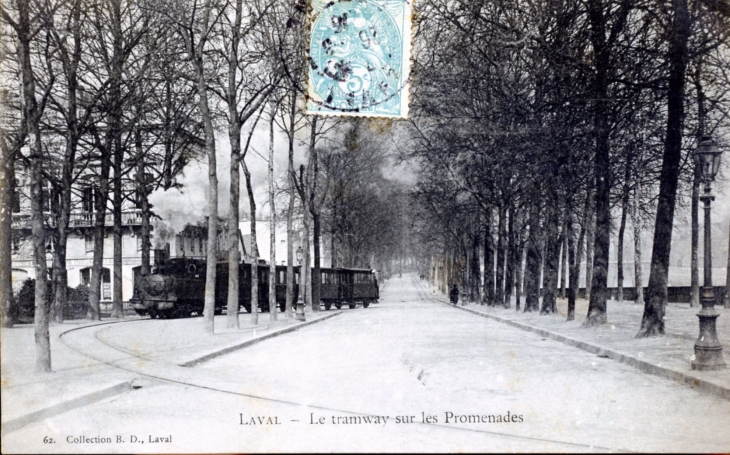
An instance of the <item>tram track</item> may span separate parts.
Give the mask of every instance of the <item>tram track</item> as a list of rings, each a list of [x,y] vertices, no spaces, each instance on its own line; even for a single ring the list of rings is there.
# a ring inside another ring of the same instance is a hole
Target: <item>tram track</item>
[[[161,361],[106,341],[100,335],[101,331],[110,330],[112,325],[128,323],[144,323],[154,321],[153,320],[115,321],[70,329],[60,334],[59,339],[63,344],[79,354],[105,365],[148,378],[172,384],[195,388],[203,390],[299,408],[310,409],[354,416],[370,416],[374,414],[354,410],[314,404],[233,390],[228,389],[219,385],[204,383],[205,375],[199,376],[196,381],[195,374],[196,370]],[[576,442],[555,439],[535,437],[500,431],[493,431],[481,429],[435,423],[413,422],[418,425],[425,425],[447,430],[490,435],[504,438],[542,443],[556,444],[572,450],[583,449],[590,451],[602,450],[623,452],[629,450],[604,447]],[[65,340],[65,336],[73,332],[80,332],[94,329],[93,339],[106,348],[125,355],[127,358],[111,360],[99,355],[95,355]],[[426,292],[422,284],[411,278],[420,300],[443,303]],[[170,373],[155,372],[146,367],[147,363],[159,365],[163,363],[165,368],[170,369]],[[172,372],[178,372],[188,377],[182,379]]]

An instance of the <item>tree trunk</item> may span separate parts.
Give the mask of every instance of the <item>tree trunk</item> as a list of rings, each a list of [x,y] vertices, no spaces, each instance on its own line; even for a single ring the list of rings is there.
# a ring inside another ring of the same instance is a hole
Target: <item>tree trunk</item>
[[[293,220],[295,205],[295,186],[294,155],[294,141],[296,114],[296,103],[297,97],[292,94],[289,109],[288,155],[288,165],[289,199],[287,213],[287,271],[286,294],[286,317],[290,318],[293,317],[294,293],[295,288],[294,277],[294,262],[295,258],[294,243],[295,233],[293,224]]]
[[[136,174],[137,193],[138,203],[140,207],[141,215],[141,230],[140,234],[141,242],[141,259],[140,274],[143,276],[148,275],[150,271],[150,216],[150,206],[148,198],[149,184],[145,175],[146,166],[145,163],[140,128],[135,128],[135,146],[138,158]]]
[[[692,190],[691,211],[691,286],[690,307],[695,307],[699,306],[700,302],[699,267],[698,261],[699,239],[699,196],[701,175],[698,168],[694,168],[694,174]],[[705,106],[704,93],[701,82],[701,59],[697,59],[696,64],[696,70],[694,76],[694,82],[697,93],[698,125],[697,138],[699,143],[702,139],[704,135],[705,125]]]
[[[51,354],[49,330],[49,314],[47,288],[47,268],[46,259],[45,228],[43,212],[43,200],[42,187],[43,183],[42,168],[43,162],[41,139],[39,126],[37,122],[29,122],[29,135],[31,191],[31,224],[36,278],[35,293],[34,333],[36,348],[35,368],[37,372],[51,372]],[[29,112],[35,115],[38,109],[28,108]]]
[[[312,213],[313,240],[314,258],[314,264],[312,278],[312,299],[314,311],[318,311],[320,304],[321,271],[320,240],[321,225],[320,222],[320,212]]]
[[[74,168],[79,139],[81,135],[81,128],[78,117],[78,65],[81,60],[83,40],[81,34],[82,21],[80,3],[74,3],[71,12],[72,22],[70,27],[73,38],[73,45],[70,53],[62,52],[61,57],[66,77],[66,131],[65,135],[66,143],[63,162],[61,169],[60,196],[56,230],[56,240],[53,271],[55,293],[52,311],[52,319],[59,324],[63,321],[63,309],[68,305],[68,276],[66,260],[69,221],[70,223],[72,186],[74,181]],[[63,43],[56,43],[61,48]]]
[[[310,286],[307,289],[307,296],[311,305],[312,311],[318,312],[320,308],[320,289],[321,281],[320,258],[320,238],[320,214],[318,205],[316,199],[316,188],[318,176],[318,155],[315,146],[317,131],[317,116],[312,116],[309,149],[309,158],[311,163],[310,172],[311,179],[307,180],[311,188],[311,192],[307,199],[308,210],[312,217],[314,260]],[[310,256],[309,245],[310,236],[309,223],[305,221],[305,232],[307,249],[305,253],[307,260],[307,267],[309,267],[309,260]],[[310,192],[310,187],[305,187],[305,191]]]
[[[725,308],[730,308],[730,223],[728,223],[728,233],[729,233],[728,237],[727,256],[727,275],[725,279],[725,305],[724,303]]]
[[[559,298],[565,299],[567,294],[566,294],[569,281],[568,275],[569,265],[569,256],[567,236],[567,224],[565,224],[561,230],[560,253],[560,271]],[[565,218],[565,222],[568,223],[569,215],[567,212]]]
[[[478,212],[476,223],[476,230],[472,226],[473,231],[472,236],[473,234],[472,252],[470,264],[471,265],[470,272],[470,280],[472,284],[471,289],[471,302],[481,302],[480,275],[480,257],[479,253],[481,244],[480,225],[480,217]]]
[[[529,229],[528,238],[526,244],[527,252],[525,274],[525,293],[526,297],[525,302],[524,312],[539,311],[540,275],[541,252],[539,235],[540,201],[536,196],[530,205],[529,214]]]
[[[491,207],[486,209],[486,214],[484,224],[484,289],[482,304],[486,303],[489,307],[494,305],[494,256],[492,230],[492,211]]]
[[[629,182],[631,174],[631,155],[628,155],[624,180],[625,181],[623,191],[621,205],[621,214],[620,225],[618,234],[617,257],[617,271],[618,301],[623,303],[624,297],[624,249],[625,231],[628,212],[630,210],[629,203],[630,190],[629,186]]]
[[[333,199],[332,210],[332,219],[330,233],[330,249],[331,255],[330,268],[337,268],[336,234],[337,234],[336,228],[337,212],[337,201]]]
[[[521,300],[523,293],[523,265],[525,261],[526,252],[524,239],[525,233],[525,228],[524,225],[520,228],[517,244],[516,259],[517,268],[515,288],[516,305],[515,307],[516,311],[521,311]]]
[[[569,280],[567,296],[568,302],[567,317],[567,321],[571,321],[575,319],[575,306],[577,294],[579,287],[579,274],[581,246],[579,242],[576,246],[572,204],[572,200],[568,199],[568,207],[566,211],[566,245],[568,250],[569,274]]]
[[[123,35],[121,20],[121,0],[111,0],[109,4],[112,20],[109,26],[112,36],[112,53],[110,61],[109,88],[109,94],[110,106],[107,112],[107,128],[103,144],[97,138],[97,147],[100,153],[100,166],[98,192],[95,204],[95,225],[93,261],[89,293],[89,306],[87,314],[87,318],[91,320],[100,320],[100,304],[103,279],[103,272],[104,238],[106,234],[105,218],[109,193],[109,178],[112,165],[112,158],[122,153],[121,147],[122,107],[123,63]]]
[[[637,337],[664,335],[664,320],[667,297],[667,286],[673,221],[681,159],[682,135],[684,112],[684,105],[683,101],[691,21],[686,0],[672,0],[674,17],[670,26],[669,37],[668,62],[669,70],[667,92],[668,105],[667,110],[667,123],[654,235],[649,283],[642,321]]]
[[[505,259],[506,215],[507,209],[506,205],[500,205],[498,212],[498,228],[497,255],[496,278],[496,289],[495,306],[497,305],[504,306],[504,295],[505,279],[504,275]]]
[[[253,325],[258,325],[258,318],[259,300],[258,298],[259,292],[258,271],[257,271],[259,256],[259,252],[257,244],[257,234],[256,227],[257,211],[252,184],[251,175],[244,158],[241,163],[244,173],[250,209],[251,223],[251,260],[252,264],[251,291],[251,300],[252,316],[251,321]]]
[[[690,307],[697,307],[700,303],[699,265],[699,203],[700,181],[699,173],[695,169],[695,174],[693,180],[691,199],[691,284]]]
[[[310,225],[308,213],[308,202],[303,216],[303,225],[304,229],[303,240],[303,269],[306,269],[306,283],[304,291],[304,298],[305,306],[309,307],[314,311],[318,311],[320,308],[314,309],[312,297],[312,283],[313,281],[311,265],[310,244]]]
[[[642,230],[642,224],[640,211],[641,183],[637,180],[635,183],[635,190],[633,204],[633,217],[632,221],[634,230],[634,269],[635,303],[638,304],[642,303],[644,298],[643,289],[643,275],[642,252],[641,238]]]
[[[516,255],[515,236],[515,221],[516,211],[514,203],[511,203],[509,209],[507,231],[507,261],[505,275],[505,280],[506,284],[505,291],[505,308],[510,308],[514,288]]]
[[[545,272],[545,286],[543,292],[543,299],[540,314],[548,314],[557,312],[557,304],[556,304],[560,250],[560,241],[559,224],[558,207],[556,207],[556,199],[555,194],[550,194],[547,204],[547,218],[545,238],[546,239]]]
[[[590,300],[590,294],[592,285],[593,271],[594,244],[595,222],[595,202],[594,197],[595,195],[592,191],[590,198],[590,212],[587,220],[585,238],[585,253],[586,257],[585,278],[585,296],[586,300]]]
[[[252,251],[251,264],[251,325],[257,325],[259,319],[258,315],[259,309],[259,289],[258,266],[259,257],[257,248],[254,253]],[[253,246],[251,250],[254,250]]]
[[[68,305],[68,276],[66,259],[67,251],[68,229],[70,220],[73,177],[73,167],[77,146],[76,124],[75,120],[76,114],[75,101],[69,101],[69,109],[68,114],[70,118],[69,132],[67,139],[65,158],[62,168],[60,199],[57,217],[55,254],[54,256],[53,273],[55,291],[52,317],[55,322],[59,323],[63,322],[63,309]]]
[[[16,2],[18,10],[18,23],[16,28],[19,63],[22,81],[23,108],[29,141],[28,146],[30,166],[31,194],[31,225],[36,279],[35,298],[34,332],[36,349],[35,368],[37,372],[51,372],[51,358],[47,296],[47,273],[42,189],[43,181],[43,155],[40,126],[41,110],[36,101],[36,89],[31,57],[31,39],[30,8],[29,3],[21,0]]]
[[[269,185],[270,219],[270,246],[269,287],[269,309],[271,321],[277,321],[278,309],[276,298],[276,217],[275,201],[274,178],[274,127],[276,110],[273,105],[270,122],[269,153],[268,173]]]
[[[595,140],[595,155],[594,164],[596,188],[595,197],[596,218],[593,265],[588,313],[584,325],[589,326],[604,324],[607,320],[607,283],[611,224],[610,211],[610,127],[608,119],[609,109],[607,104],[608,90],[609,47],[606,41],[606,20],[603,2],[598,0],[589,0],[587,4],[590,29],[590,37],[594,52],[594,68],[595,72],[592,90],[594,97],[593,123]]]
[[[294,293],[294,262],[295,258],[294,245],[295,233],[293,225],[293,216],[295,201],[294,187],[291,176],[293,172],[293,147],[290,151],[289,172],[288,171],[290,188],[289,191],[289,198],[287,212],[287,257],[286,290],[285,313],[287,318],[293,317]]]
[[[101,162],[98,187],[94,190],[95,194],[94,207],[94,243],[89,292],[89,305],[87,313],[87,319],[96,321],[100,320],[100,305],[103,277],[104,238],[106,234],[105,220],[106,216],[106,206],[109,190],[109,178],[111,163],[111,150],[113,142],[109,137],[99,149]],[[116,123],[111,120],[107,136],[113,137]],[[112,89],[112,99],[118,95],[118,89]],[[110,117],[118,118],[115,111]]]
[[[238,54],[240,39],[240,31],[243,13],[242,8],[242,0],[236,0],[234,14],[234,21],[231,25],[231,37],[228,60],[228,66],[226,100],[228,106],[229,126],[229,141],[231,148],[229,221],[228,236],[228,265],[229,273],[228,286],[226,327],[231,328],[240,328],[238,315],[239,303],[240,277],[239,273],[240,263],[240,253],[238,245],[238,236],[240,192],[240,175],[238,164],[241,159],[241,122],[239,118],[237,96],[238,91],[237,76],[239,59]]]
[[[12,223],[13,201],[15,186],[14,170],[15,148],[7,145],[4,128],[0,125],[0,187],[3,191],[0,191],[0,303],[2,307],[2,328],[11,328],[14,323],[11,312],[12,288]],[[6,110],[7,90],[0,90],[0,109]]]
[[[205,151],[208,162],[208,213],[205,292],[204,297],[204,320],[205,332],[214,334],[215,292],[217,270],[218,248],[218,184],[216,164],[216,154],[215,131],[209,105],[207,78],[205,74],[205,48],[207,41],[207,35],[204,35],[196,42],[194,37],[189,35],[187,29],[182,29],[183,33],[190,44],[188,49],[195,72],[195,77],[198,99],[198,109],[201,116],[205,140]],[[211,17],[211,1],[206,1],[201,12],[203,33],[207,33]]]
[[[229,272],[228,281],[227,310],[226,327],[236,329],[240,327],[238,314],[239,310],[240,268],[240,256],[238,230],[240,218],[239,208],[240,202],[240,173],[238,164],[241,159],[241,126],[237,119],[237,105],[229,102],[229,115],[236,115],[230,119],[229,128],[229,141],[231,145],[230,190],[229,222],[228,237],[228,268]]]
[[[311,304],[311,275],[309,249],[309,221],[308,223],[309,207],[304,175],[305,165],[300,166],[299,180],[300,196],[302,203],[302,229],[301,238],[302,258],[300,284],[299,290],[302,294],[305,307]]]
[[[113,165],[114,172],[113,187],[114,194],[113,199],[113,285],[113,292],[111,317],[115,318],[119,318],[123,317],[122,296],[122,205],[123,196],[122,175],[122,170],[124,150],[121,145],[121,137],[115,138],[114,160]]]

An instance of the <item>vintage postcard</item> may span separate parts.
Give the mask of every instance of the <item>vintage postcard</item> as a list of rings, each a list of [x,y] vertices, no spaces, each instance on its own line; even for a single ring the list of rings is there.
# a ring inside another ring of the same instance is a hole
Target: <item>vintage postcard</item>
[[[2,0],[0,23],[0,349],[2,454],[349,453],[432,453],[639,452],[730,453],[730,37],[728,0],[645,2],[615,0]]]

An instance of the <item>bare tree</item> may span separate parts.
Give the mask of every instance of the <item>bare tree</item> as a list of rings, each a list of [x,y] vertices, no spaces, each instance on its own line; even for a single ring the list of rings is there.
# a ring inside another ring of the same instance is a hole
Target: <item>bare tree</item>
[[[28,161],[31,186],[31,227],[33,243],[33,254],[36,276],[34,329],[35,333],[36,351],[35,367],[37,372],[51,372],[51,355],[49,329],[49,311],[47,290],[46,239],[45,224],[43,212],[43,170],[44,158],[41,131],[41,119],[52,83],[48,81],[45,93],[38,93],[32,56],[35,37],[46,27],[48,17],[54,13],[47,8],[51,5],[31,1],[17,0],[11,4],[16,17],[12,17],[7,8],[3,8],[2,15],[4,22],[10,25],[17,39],[17,54],[22,84],[22,101],[23,117],[28,138]]]
[[[7,88],[1,88],[0,93],[0,109],[2,109],[2,118],[0,118],[0,187],[2,191],[0,195],[0,302],[2,306],[2,327],[8,328],[13,326],[14,322],[11,310],[11,303],[13,298],[12,281],[12,213],[16,189],[15,184],[15,167],[16,157],[25,141],[26,121],[21,118],[17,118],[11,113],[15,110],[10,103]],[[5,49],[0,49],[0,59],[5,60]],[[4,47],[4,43],[0,42],[0,46]],[[4,67],[5,61],[0,63]]]
[[[194,75],[197,91],[199,113],[202,120],[208,169],[208,209],[205,300],[204,309],[205,330],[212,334],[214,330],[215,292],[218,251],[218,181],[216,163],[215,131],[209,97],[209,59],[207,50],[213,29],[222,13],[220,6],[213,0],[173,0],[159,4],[166,12],[181,39],[181,45],[194,70]]]

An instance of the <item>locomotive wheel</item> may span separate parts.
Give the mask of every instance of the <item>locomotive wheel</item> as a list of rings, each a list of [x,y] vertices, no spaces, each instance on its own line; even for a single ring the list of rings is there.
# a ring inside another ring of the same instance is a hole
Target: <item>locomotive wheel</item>
[[[221,308],[215,308],[214,313],[214,315],[221,315],[223,311],[223,309]]]
[[[342,305],[338,303],[335,304],[336,309],[339,309],[337,310],[341,309]]]
[[[325,310],[330,310],[331,308],[331,303],[326,303],[324,304]]]
[[[355,309],[357,305],[354,303],[350,303],[349,306],[350,309]]]
[[[363,303],[363,307],[366,308],[370,307],[369,306],[369,303],[367,302],[365,303]]]
[[[151,320],[152,319],[154,319],[158,318],[158,315],[156,311],[152,310],[149,312]]]

